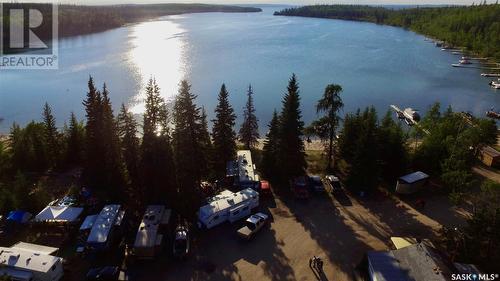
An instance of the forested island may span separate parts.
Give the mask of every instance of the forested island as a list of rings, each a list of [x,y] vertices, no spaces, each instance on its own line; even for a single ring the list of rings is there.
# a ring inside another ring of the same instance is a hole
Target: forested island
[[[236,12],[260,12],[261,8],[224,5],[200,4],[173,4],[121,5],[95,6],[79,5],[58,5],[58,15],[59,37],[65,37],[81,35],[104,31],[110,29],[119,27],[127,24],[155,18],[163,16],[190,13],[219,12],[225,12],[229,13]],[[50,38],[51,25],[42,25],[40,28],[41,33],[37,32],[40,37]],[[49,4],[29,4],[41,10],[49,11],[53,7]],[[28,4],[12,3],[11,5],[26,5]],[[8,22],[7,15],[2,21]],[[44,13],[45,18],[51,13]],[[51,22],[48,17],[46,22]]]
[[[401,27],[417,32],[436,39],[442,40],[454,46],[463,47],[472,52],[491,57],[500,58],[500,11],[500,3],[465,6],[441,7],[422,7],[399,9],[358,5],[314,5],[290,8],[275,12],[273,15],[310,17],[362,21]]]

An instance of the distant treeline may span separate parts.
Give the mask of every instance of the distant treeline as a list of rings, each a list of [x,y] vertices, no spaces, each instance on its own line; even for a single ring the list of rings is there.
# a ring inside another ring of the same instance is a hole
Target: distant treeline
[[[128,23],[131,23],[167,15],[190,13],[215,12],[261,12],[260,8],[245,7],[224,5],[196,4],[149,4],[147,5],[122,5],[100,6],[62,5],[58,5],[59,36],[64,37],[80,35],[104,31],[109,29],[116,28]],[[37,33],[40,37],[50,38],[50,34],[49,29],[42,26],[41,34]],[[47,11],[51,6],[48,4],[29,4]],[[25,4],[13,3],[8,5],[27,5]],[[7,22],[8,18],[7,15],[3,20]]]
[[[273,14],[277,15],[311,17],[363,21],[402,27],[444,41],[454,46],[464,47],[478,54],[500,58],[500,7],[498,3],[467,6],[439,7],[420,7],[396,10],[387,8],[357,5],[315,5],[284,9]]]

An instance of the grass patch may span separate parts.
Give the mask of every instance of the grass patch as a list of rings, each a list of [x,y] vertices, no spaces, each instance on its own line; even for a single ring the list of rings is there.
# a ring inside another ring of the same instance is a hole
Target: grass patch
[[[308,164],[308,168],[307,169],[308,173],[313,174],[324,175],[327,162],[321,150],[307,150],[306,153],[306,160]]]

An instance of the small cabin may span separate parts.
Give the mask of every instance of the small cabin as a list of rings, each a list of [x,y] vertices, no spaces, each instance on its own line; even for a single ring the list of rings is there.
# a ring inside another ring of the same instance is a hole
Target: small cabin
[[[479,155],[480,160],[487,166],[490,167],[500,167],[500,152],[494,148],[490,146],[486,146],[482,148],[481,149]]]
[[[136,257],[141,258],[153,258],[160,252],[164,239],[163,235],[165,227],[169,224],[171,215],[171,210],[162,205],[149,205],[146,210],[139,226],[134,244],[133,252]]]
[[[259,193],[253,189],[248,188],[235,193],[228,190],[224,190],[219,194],[210,199],[208,204],[200,207],[198,214],[198,223],[199,227],[205,228],[209,229],[226,221],[233,222],[250,215],[252,209],[258,207],[259,203]]]
[[[396,188],[396,192],[402,194],[409,194],[414,193],[420,190],[427,182],[430,176],[420,171],[418,171],[413,173],[405,175],[401,177],[397,180]]]

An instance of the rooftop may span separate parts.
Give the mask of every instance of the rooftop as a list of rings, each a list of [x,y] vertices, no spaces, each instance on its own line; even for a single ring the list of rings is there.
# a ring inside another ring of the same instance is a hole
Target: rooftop
[[[415,182],[429,178],[429,175],[426,174],[420,171],[416,171],[418,172],[411,173],[400,177],[399,180],[401,180],[407,183],[415,183]]]
[[[207,217],[222,210],[226,209],[239,204],[247,200],[252,197],[254,198],[258,196],[258,194],[254,189],[248,188],[235,193],[230,192],[232,191],[225,190],[223,191],[212,199],[209,204],[205,205],[200,208],[200,213],[203,217]]]
[[[37,251],[35,246],[31,249],[27,248],[17,248],[15,247],[17,244],[12,247],[8,248],[4,247],[0,247],[0,265],[18,269],[22,269],[32,271],[40,272],[44,273],[49,271],[52,267],[62,260],[61,258],[46,254],[43,250],[44,246],[26,243],[27,244],[41,247],[42,251]]]
[[[116,204],[114,205],[107,205],[102,209],[92,227],[91,231],[87,240],[87,242],[92,243],[105,243],[107,240],[110,231],[112,227],[116,222],[121,206]]]

